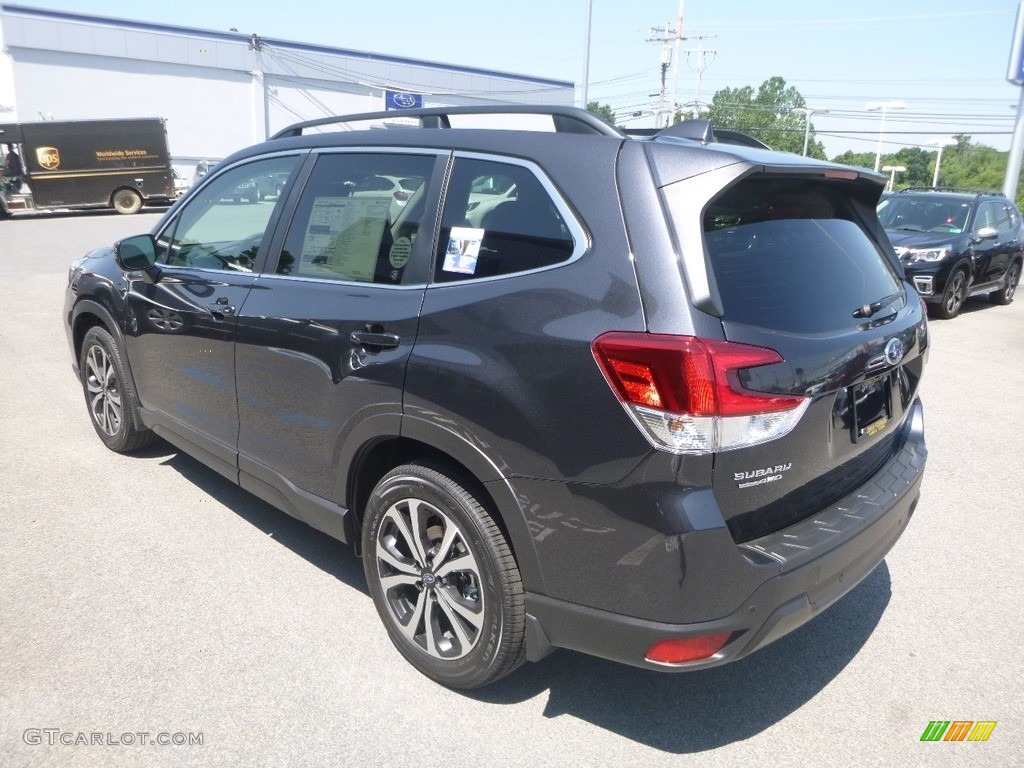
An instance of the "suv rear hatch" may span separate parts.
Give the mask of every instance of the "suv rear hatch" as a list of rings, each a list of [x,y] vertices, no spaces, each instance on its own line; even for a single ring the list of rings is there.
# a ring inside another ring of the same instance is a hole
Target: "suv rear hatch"
[[[722,335],[727,342],[772,350],[779,355],[773,362],[721,369],[728,391],[775,394],[782,410],[793,409],[795,424],[759,440],[756,420],[744,427],[750,434],[732,435],[714,445],[713,490],[736,542],[745,542],[789,526],[840,500],[873,476],[898,447],[900,425],[915,399],[925,359],[927,332],[923,309],[878,225],[874,207],[881,188],[880,179],[867,172],[803,160],[783,153],[753,152],[761,163],[733,162],[714,171],[663,185],[662,198],[683,253],[683,270],[694,305],[720,320]]]

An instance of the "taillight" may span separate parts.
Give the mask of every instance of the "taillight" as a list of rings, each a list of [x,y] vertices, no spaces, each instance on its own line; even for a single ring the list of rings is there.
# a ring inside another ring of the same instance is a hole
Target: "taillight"
[[[795,427],[810,401],[806,397],[756,392],[742,388],[738,373],[744,369],[784,362],[775,350],[732,342],[704,340],[693,337],[623,332],[610,332],[593,341],[593,353],[606,379],[626,409],[656,448],[675,453],[705,453],[757,445],[784,436]]]
[[[402,204],[406,203],[409,199],[409,195],[407,192],[399,190],[394,192],[393,195],[394,199],[399,203]]]

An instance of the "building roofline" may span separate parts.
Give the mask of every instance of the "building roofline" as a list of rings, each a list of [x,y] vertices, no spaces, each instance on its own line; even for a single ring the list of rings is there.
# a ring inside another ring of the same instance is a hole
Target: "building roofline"
[[[352,57],[389,63],[424,66],[473,75],[506,78],[528,83],[557,87],[575,88],[575,82],[550,79],[512,73],[395,56],[259,36],[261,41],[273,46],[302,51]],[[195,35],[232,42],[248,44],[251,38],[250,34],[226,32],[151,22],[142,22],[118,18],[36,8],[0,2],[0,12],[64,21],[110,25],[134,30],[174,34]]]

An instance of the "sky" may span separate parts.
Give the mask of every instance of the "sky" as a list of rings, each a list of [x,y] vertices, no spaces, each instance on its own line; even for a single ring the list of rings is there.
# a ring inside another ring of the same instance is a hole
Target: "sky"
[[[666,73],[669,93],[676,82],[676,103],[709,102],[717,89],[756,86],[776,75],[798,90],[811,108],[830,111],[812,116],[816,136],[830,157],[847,150],[875,153],[882,113],[866,109],[869,103],[903,101],[905,109],[886,111],[883,153],[906,146],[933,149],[929,144],[961,133],[971,135],[973,143],[1008,150],[1022,88],[1006,81],[1018,7],[1016,0],[858,0],[857,4],[832,0],[684,0],[681,49]],[[520,0],[501,2],[474,0],[390,0],[382,3],[345,0],[246,0],[242,2],[200,0],[4,0],[10,4],[225,31],[233,27],[242,33],[576,82],[580,94],[585,65],[588,0]],[[588,98],[612,106],[621,124],[652,127],[659,98],[663,44],[647,40],[675,33],[680,0],[590,0],[591,20]]]

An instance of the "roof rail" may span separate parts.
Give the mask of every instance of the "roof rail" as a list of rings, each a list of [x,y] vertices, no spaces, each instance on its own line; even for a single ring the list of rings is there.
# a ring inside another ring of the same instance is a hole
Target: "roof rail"
[[[450,115],[499,115],[522,114],[548,115],[552,117],[555,131],[562,133],[593,134],[622,138],[625,134],[595,114],[581,108],[564,106],[507,104],[503,105],[493,104],[478,106],[442,107],[374,112],[321,118],[293,124],[274,134],[271,139],[301,136],[305,129],[316,127],[364,121],[403,118],[418,118],[420,128],[451,128]]]
[[[978,194],[998,196],[1006,197],[1003,192],[999,190],[957,187],[953,186],[914,186],[899,189],[898,192],[948,192],[966,194]]]

